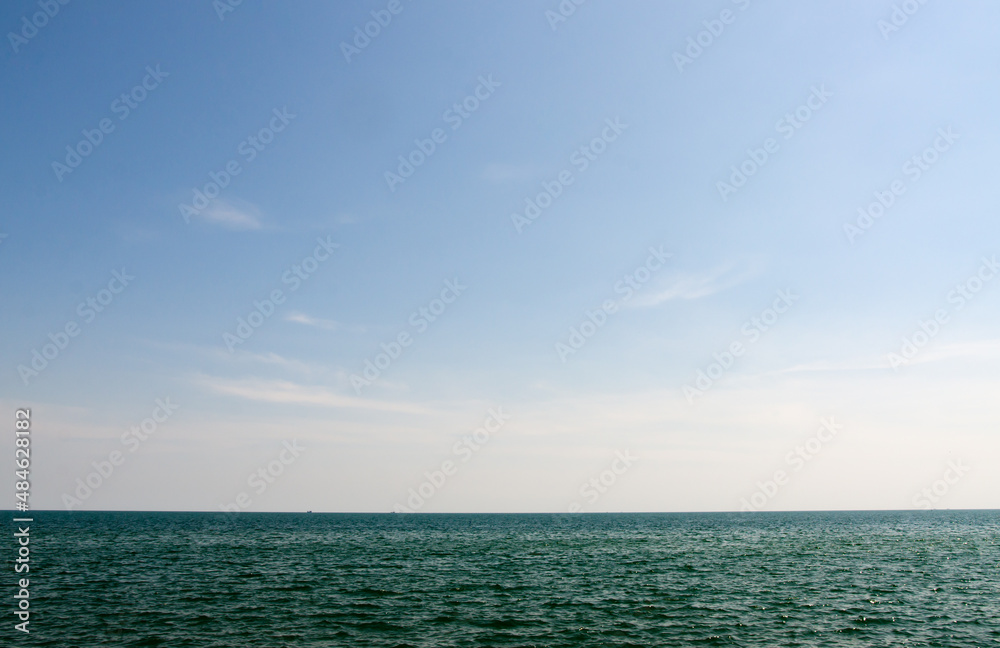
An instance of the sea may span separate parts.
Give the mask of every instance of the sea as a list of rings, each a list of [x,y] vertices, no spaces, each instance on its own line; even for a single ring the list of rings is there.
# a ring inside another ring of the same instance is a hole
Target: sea
[[[224,648],[264,647],[643,647],[652,646],[833,647],[1000,647],[1000,511],[939,511],[645,514],[413,514],[57,512],[34,512],[30,530],[30,633],[14,631],[16,544],[7,536],[4,646]]]

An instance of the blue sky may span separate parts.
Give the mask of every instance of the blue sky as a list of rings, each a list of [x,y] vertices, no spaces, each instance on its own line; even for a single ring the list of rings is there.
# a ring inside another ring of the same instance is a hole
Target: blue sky
[[[559,2],[243,3],[226,12],[207,1],[129,5],[71,2],[24,32],[40,4],[7,2],[0,11],[4,34],[0,291],[4,294],[1,411],[31,406],[35,423],[32,504],[36,508],[217,510],[245,492],[243,510],[565,511],[576,501],[585,510],[735,510],[755,492],[763,510],[914,508],[921,490],[939,483],[935,507],[998,507],[997,374],[1000,281],[990,281],[997,246],[998,56],[992,3],[793,2],[584,3],[559,22]],[[832,416],[842,428],[800,467],[786,458]],[[181,209],[232,163],[240,170],[207,206],[186,220]],[[283,300],[240,345],[225,340],[276,289]],[[122,440],[168,396],[178,408],[139,444]],[[744,349],[701,394],[684,393],[735,342]],[[485,443],[454,448],[499,406],[507,417]],[[80,329],[39,371],[31,361],[70,322]],[[612,305],[579,349],[558,351],[605,301]],[[83,498],[73,493],[117,450],[125,459]],[[867,229],[858,230],[858,212],[893,190],[900,192]],[[433,149],[401,184],[385,180],[416,148]],[[562,189],[530,224],[515,219],[554,182]],[[744,162],[753,174],[732,193],[718,189]],[[348,57],[344,45],[367,27],[375,37]],[[247,476],[269,466],[273,479],[260,494]],[[410,341],[395,358],[377,358],[402,333]],[[134,276],[119,293],[99,293],[121,272]],[[307,449],[277,465],[285,440]],[[784,312],[768,313],[781,291],[794,296]],[[111,300],[87,322],[87,298]],[[68,173],[67,146],[88,154]],[[626,276],[649,276],[626,300]],[[768,483],[777,469],[791,476],[772,493]],[[366,361],[385,365],[374,380],[364,377]],[[916,335],[921,347],[907,359],[903,341]],[[442,479],[435,473],[447,460],[458,468]],[[609,467],[626,449],[638,460]],[[670,257],[648,265],[652,248]],[[420,505],[405,504],[426,483]]]

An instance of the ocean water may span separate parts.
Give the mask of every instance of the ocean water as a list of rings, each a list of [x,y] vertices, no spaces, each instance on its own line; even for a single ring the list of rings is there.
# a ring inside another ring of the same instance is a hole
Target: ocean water
[[[745,514],[445,515],[134,513],[35,512],[31,533],[31,635],[13,631],[14,615],[8,613],[3,645],[77,647],[103,646],[226,647],[269,646],[417,647],[818,646],[1000,646],[1000,511],[930,511],[924,512],[755,513]],[[13,575],[13,550],[5,552],[6,574]]]

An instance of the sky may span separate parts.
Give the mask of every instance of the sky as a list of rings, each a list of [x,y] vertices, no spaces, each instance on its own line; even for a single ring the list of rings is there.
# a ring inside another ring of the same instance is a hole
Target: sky
[[[18,0],[1,6],[0,200],[0,417],[30,409],[30,504],[33,509],[112,510],[435,512],[762,511],[1000,507],[999,407],[1000,221],[997,5],[984,0],[955,2],[717,0],[685,3],[576,1],[282,3],[218,0],[124,4]],[[15,471],[3,470],[0,489],[15,492]],[[13,430],[1,442],[13,452]]]

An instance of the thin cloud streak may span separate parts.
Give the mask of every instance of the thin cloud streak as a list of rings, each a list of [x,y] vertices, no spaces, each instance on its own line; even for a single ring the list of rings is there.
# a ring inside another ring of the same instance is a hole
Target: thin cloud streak
[[[197,216],[209,223],[235,230],[256,230],[262,227],[257,209],[250,205],[237,206],[232,203],[220,200],[216,200]]]
[[[332,331],[341,328],[341,324],[337,321],[313,317],[300,312],[292,312],[285,317],[286,321],[293,322],[326,330]]]
[[[755,270],[749,268],[738,272],[734,272],[735,263],[729,263],[702,274],[678,274],[674,275],[667,288],[661,290],[640,295],[632,302],[631,307],[652,307],[674,299],[691,300],[706,297],[723,291],[745,282],[756,274]]]
[[[922,349],[912,358],[896,369],[901,370],[906,366],[960,359],[982,360],[1000,357],[1000,340],[994,339],[940,345],[932,348]],[[782,374],[817,372],[835,372],[880,370],[891,371],[892,367],[887,357],[889,352],[876,357],[835,361],[819,361],[801,364],[760,374],[760,376],[772,376]],[[898,349],[892,349],[892,353],[900,354]]]
[[[431,414],[431,410],[416,404],[404,402],[386,402],[343,395],[322,386],[307,386],[284,380],[263,380],[254,378],[242,379],[227,379],[199,374],[194,382],[204,389],[217,393],[260,402],[309,405],[337,408],[347,408],[418,414]]]

